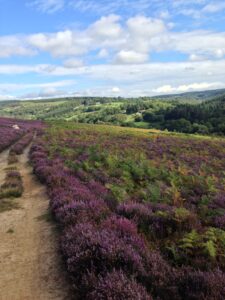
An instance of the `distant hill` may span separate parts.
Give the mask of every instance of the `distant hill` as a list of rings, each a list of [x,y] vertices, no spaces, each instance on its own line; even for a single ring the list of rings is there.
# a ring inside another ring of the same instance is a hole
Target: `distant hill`
[[[216,90],[186,93],[174,95],[168,95],[152,97],[126,98],[116,97],[118,98],[104,97],[70,97],[55,99],[29,100],[23,101],[0,101],[0,116],[13,117],[24,119],[57,120],[70,120],[81,123],[106,124],[143,128],[167,129],[171,131],[179,131],[189,133],[214,134],[225,134],[225,89],[220,90]]]
[[[216,90],[201,91],[193,92],[189,92],[185,93],[168,95],[159,96],[153,97],[156,98],[160,99],[181,100],[199,100],[204,101],[212,99],[218,96],[225,95],[225,89],[218,89]]]

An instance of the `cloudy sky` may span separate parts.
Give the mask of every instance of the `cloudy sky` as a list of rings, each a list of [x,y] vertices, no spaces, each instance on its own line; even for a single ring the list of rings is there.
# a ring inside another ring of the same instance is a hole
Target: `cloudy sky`
[[[225,1],[201,0],[28,0],[0,0],[0,99],[52,97],[68,95],[129,96],[138,96],[162,94],[221,88],[225,88]]]

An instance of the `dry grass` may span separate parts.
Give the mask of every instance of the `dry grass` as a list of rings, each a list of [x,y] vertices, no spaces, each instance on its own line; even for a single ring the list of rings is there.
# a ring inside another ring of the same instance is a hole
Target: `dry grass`
[[[20,205],[16,202],[8,200],[1,200],[0,203],[0,213],[2,213],[6,211],[9,211],[15,209],[21,209]]]

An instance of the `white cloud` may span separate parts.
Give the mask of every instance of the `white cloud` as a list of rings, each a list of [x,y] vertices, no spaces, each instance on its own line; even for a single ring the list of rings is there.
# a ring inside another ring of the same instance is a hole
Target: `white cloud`
[[[128,48],[131,50],[135,50],[141,52],[147,53],[154,49],[155,45],[154,44],[156,39],[158,44],[165,35],[167,31],[166,24],[162,20],[149,18],[142,16],[137,16],[132,18],[128,19],[127,23],[126,34],[125,40],[124,47]]]
[[[83,61],[79,59],[75,58],[71,58],[64,61],[64,67],[69,68],[75,68],[83,66]]]
[[[214,53],[215,53],[215,57],[219,58],[219,59],[224,57],[225,55],[225,48],[221,49],[217,48],[219,49],[216,49]]]
[[[65,31],[57,32],[58,33],[46,34],[42,33],[31,35],[28,39],[31,45],[39,50],[48,52],[57,57],[64,56],[79,55],[84,53],[88,51],[88,48],[91,41],[89,38],[79,33],[72,32],[70,29]]]
[[[185,62],[163,63],[153,63],[133,64],[128,67],[125,65],[118,65],[114,64],[85,66],[73,68],[67,68],[62,66],[46,65],[36,65],[32,66],[32,72],[45,76],[68,76],[76,79],[78,83],[81,79],[90,84],[91,85],[94,81],[97,86],[103,82],[114,86],[122,88],[123,95],[130,90],[134,90],[148,94],[153,94],[152,91],[162,86],[170,85],[177,86],[189,85],[195,83],[200,83],[204,82],[211,83],[220,82],[225,83],[225,60],[209,61]],[[0,74],[10,73],[19,74],[31,72],[31,66],[0,65]],[[9,93],[14,86],[10,86]],[[72,87],[74,84],[69,82],[68,90],[70,83]]]
[[[31,46],[36,48],[41,51],[45,51],[56,57],[59,57],[85,54],[93,49],[97,49],[101,47],[108,46],[106,47],[113,46],[122,33],[121,25],[118,22],[120,18],[114,15],[110,15],[107,17],[103,17],[99,20],[91,25],[85,30],[81,31],[75,31],[67,30],[49,34],[47,33],[41,33],[32,35],[27,38]]]
[[[4,101],[13,100],[15,99],[15,96],[9,95],[1,95],[0,93],[0,101]]]
[[[120,93],[120,88],[118,87],[113,87],[112,90],[113,93]]]
[[[0,83],[0,100],[26,99],[37,99],[46,98],[59,97],[71,95],[70,92],[65,91],[65,87],[67,89],[74,89],[76,82],[75,80],[60,80],[62,81],[47,82],[41,83],[25,84],[27,83],[20,84],[4,83]],[[15,93],[18,95],[20,92],[20,96],[17,96],[9,95],[9,93]],[[23,92],[25,91],[30,91],[28,92]]]
[[[38,8],[36,9],[44,13],[54,13],[60,10],[64,7],[65,3],[65,1],[63,0],[35,0],[30,3],[29,1],[28,5],[31,6]]]
[[[51,87],[47,87],[49,88],[45,88],[39,91],[41,92],[37,93],[36,97],[43,98],[48,97],[52,97],[61,96],[66,93],[65,92],[65,91],[58,90],[57,88]]]
[[[88,34],[96,39],[114,39],[120,37],[120,36],[122,33],[122,29],[119,23],[118,22],[120,19],[120,17],[116,15],[110,15],[106,17],[102,17],[88,28]]]
[[[41,89],[48,90],[61,88],[66,87],[73,86],[77,83],[76,82],[75,80],[62,80],[60,81],[49,82],[41,83],[37,83],[29,84],[23,83],[25,84],[4,83],[0,83],[0,92],[8,92],[21,90],[28,89]]]
[[[28,56],[35,55],[36,52],[26,43],[26,37],[17,35],[13,36],[0,36],[0,57],[5,58],[9,57],[13,55],[24,56]]]
[[[45,72],[52,66],[46,65],[32,65],[34,66],[26,65],[20,65],[10,64],[12,65],[4,64],[0,64],[0,74],[11,75],[19,74],[34,73],[41,73],[41,71]]]
[[[194,83],[187,85],[182,85],[175,87],[174,87],[170,85],[165,85],[152,90],[154,91],[153,92],[157,94],[164,94],[179,93],[183,93],[193,91],[197,91],[221,88],[225,87],[225,83],[219,82],[208,83],[206,82],[202,82],[200,83]]]
[[[225,32],[217,32],[202,30],[197,30],[185,32],[174,32],[166,22],[158,19],[149,18],[142,16],[138,16],[130,18],[124,23],[117,14],[101,18],[83,30],[76,31],[66,30],[53,33],[39,33],[20,37],[16,36],[10,36],[0,37],[0,57],[8,57],[14,55],[31,55],[40,52],[46,52],[55,57],[64,57],[92,55],[93,51],[95,52],[95,58],[107,58],[107,61],[114,61],[115,55],[118,61],[128,63],[143,62],[147,61],[152,52],[175,51],[189,56],[194,55],[208,59],[222,59],[225,55]]]
[[[212,2],[208,4],[203,8],[203,12],[210,13],[215,13],[223,11],[225,8],[225,4],[223,1],[222,3],[218,2]]]
[[[225,32],[214,32],[203,30],[199,31],[192,31],[184,33],[171,33],[168,35],[169,43],[169,48],[161,42],[162,49],[168,49],[177,51],[181,53],[191,54],[195,54],[199,56],[203,56],[206,58],[223,58],[225,54]]]
[[[117,12],[121,10],[125,11],[130,14],[134,12],[139,13],[144,13],[144,12],[155,4],[157,4],[157,0],[113,0],[115,1],[107,0],[100,1],[92,0],[70,0],[69,4],[76,10],[79,10],[83,12],[86,12],[90,13],[94,12],[96,14],[106,14],[113,13]]]
[[[130,51],[122,50],[116,55],[115,62],[115,63],[122,64],[136,64],[143,63],[147,61],[148,61],[148,54],[140,53],[139,53],[135,51]]]
[[[98,54],[98,57],[101,58],[105,58],[109,56],[109,52],[105,49],[101,49]]]
[[[127,24],[128,31],[130,32],[131,36],[142,36],[146,38],[151,38],[166,31],[166,27],[164,22],[162,20],[149,18],[142,16],[137,16],[132,18],[128,19]]]
[[[205,59],[205,57],[200,55],[192,54],[189,56],[189,60],[192,61],[204,61]]]
[[[223,1],[221,0],[214,1],[210,0],[166,0],[168,1],[160,0],[113,0],[115,1],[107,0],[54,0],[28,0],[28,6],[31,6],[44,13],[54,13],[63,9],[69,9],[73,8],[75,11],[79,11],[83,13],[94,14],[99,16],[122,12],[129,16],[136,14],[146,14],[146,12],[154,16],[156,16],[162,19],[166,19],[178,15],[184,15],[191,18],[200,19],[208,14],[214,14],[223,11],[225,7]]]

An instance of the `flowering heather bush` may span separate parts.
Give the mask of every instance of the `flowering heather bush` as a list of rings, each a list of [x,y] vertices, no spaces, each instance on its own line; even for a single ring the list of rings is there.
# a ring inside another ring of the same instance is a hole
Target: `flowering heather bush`
[[[1,185],[0,190],[0,199],[2,198],[17,197],[21,197],[21,196],[23,192],[23,187],[21,174],[17,171],[16,170],[12,170],[7,172],[4,183]]]
[[[179,292],[181,299],[194,300],[221,300],[225,299],[225,275],[223,271],[217,270],[213,272],[208,272],[194,271],[194,272],[189,269],[183,271],[181,276],[178,279],[177,277],[178,283]]]
[[[136,236],[138,235],[137,226],[132,222],[125,218],[117,216],[118,215],[112,215],[106,219],[101,225],[102,228],[107,228],[116,231],[118,236],[120,237],[127,236]]]
[[[216,216],[213,221],[213,226],[215,227],[219,227],[217,228],[224,229],[225,231],[225,215],[221,216]]]
[[[0,152],[4,150],[16,142],[22,137],[30,130],[35,130],[39,131],[43,126],[41,122],[37,121],[25,121],[14,119],[4,118],[0,118],[0,138],[1,136],[0,143]]]
[[[47,187],[51,210],[62,228],[61,248],[78,299],[151,299],[163,300],[204,299],[209,300],[224,299],[224,280],[225,262],[224,251],[225,239],[224,220],[225,198],[224,183],[225,155],[225,142],[221,139],[210,140],[191,137],[163,135],[159,133],[151,134],[147,131],[135,130],[125,128],[81,125],[69,123],[61,124],[48,128],[43,135],[39,135],[38,139],[31,149],[30,156],[34,168],[34,172]]]
[[[81,222],[87,222],[100,223],[100,221],[106,217],[110,212],[108,208],[104,202],[100,200],[96,200],[92,201],[85,202],[79,201],[74,201],[67,204],[60,208],[55,212],[57,220],[58,220],[65,226],[72,225]]]
[[[140,227],[144,227],[149,226],[149,222],[150,218],[152,215],[152,209],[148,206],[144,204],[136,203],[126,203],[119,205],[117,209],[118,214],[122,215],[127,218],[132,220],[137,223]]]
[[[23,134],[23,131],[19,132],[14,129],[10,127],[5,127],[1,125],[1,118],[0,121],[0,138],[1,136],[0,143],[0,152],[1,152],[7,148],[12,144],[18,140]]]
[[[29,133],[19,140],[16,144],[11,147],[10,152],[15,153],[17,155],[18,155],[22,154],[24,150],[31,142],[33,138],[33,132],[31,132]]]
[[[117,209],[117,213],[129,219],[134,221],[142,232],[149,233],[157,239],[161,238],[165,238],[174,233],[178,231],[189,231],[194,227],[198,227],[198,221],[196,216],[192,213],[186,209],[182,208],[173,208],[169,206],[165,205],[155,205],[135,203],[126,203],[119,205]]]
[[[116,300],[120,299],[135,300],[133,299],[140,300],[152,300],[152,298],[146,291],[143,286],[137,283],[134,279],[130,279],[121,271],[115,271],[115,270],[110,273],[107,273],[104,277],[100,276],[93,289],[93,291],[88,294],[87,299],[91,300],[95,300],[97,299],[101,300],[106,299]]]
[[[116,231],[107,228],[103,229],[99,229],[88,223],[81,223],[66,230],[65,234],[62,240],[62,248],[68,264],[68,268],[72,275],[79,280],[79,278],[85,270],[95,270],[98,274],[115,268],[116,267],[121,268],[129,274],[136,274],[140,277],[147,277],[146,263],[146,259],[144,251],[145,247],[144,242],[139,238],[135,236],[125,237],[119,237]]]

